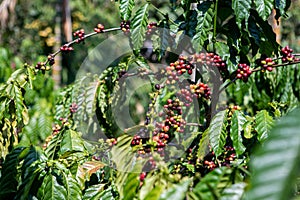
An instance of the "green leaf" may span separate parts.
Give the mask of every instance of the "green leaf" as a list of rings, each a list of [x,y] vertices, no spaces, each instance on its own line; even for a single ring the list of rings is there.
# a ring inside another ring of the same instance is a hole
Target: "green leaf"
[[[63,155],[68,152],[84,152],[85,148],[84,147],[84,143],[80,136],[79,135],[76,131],[72,130],[69,129],[64,132],[60,146],[60,154]]]
[[[255,119],[256,117],[255,123],[256,121],[255,128],[256,132],[257,130],[258,135],[258,139],[259,141],[263,141],[267,138],[270,131],[272,128],[274,119],[273,121],[273,119],[268,113],[266,110],[262,110],[256,114]]]
[[[105,190],[103,190],[105,185],[106,184],[97,184],[99,185],[94,185],[88,188],[85,193],[83,197],[83,200],[115,200],[115,199],[112,193],[111,189],[113,188],[109,187]]]
[[[252,169],[252,175],[251,188],[246,197],[250,200],[265,199],[279,200],[286,199],[292,199],[295,180],[299,177],[300,155],[300,125],[299,121],[300,117],[300,110],[297,109],[281,119],[272,130],[269,137],[261,147],[254,153],[250,163],[250,169]]]
[[[241,21],[245,19],[247,24],[248,19],[250,15],[249,9],[250,11],[252,1],[250,0],[233,0],[232,3],[232,8],[234,11],[236,18],[237,23],[240,28],[241,26]]]
[[[27,149],[23,147],[18,147],[11,151],[6,157],[2,167],[1,174],[2,175],[0,179],[0,199],[12,199],[17,191],[18,181],[18,169],[19,161],[20,163],[19,157],[23,152],[23,151]]]
[[[69,200],[78,199],[82,199],[82,192],[80,188],[79,182],[74,178],[73,178],[71,174],[67,175],[67,174],[63,172],[62,174],[63,178],[64,185],[67,191],[67,198],[65,199]]]
[[[18,121],[22,121],[25,125],[27,124],[29,119],[28,114],[27,108],[26,107],[24,103],[24,99],[20,87],[16,85],[13,85],[13,90],[12,98],[13,98],[15,103],[16,113]]]
[[[224,187],[224,183],[228,186],[229,182],[230,184],[230,180],[228,177],[232,172],[232,170],[228,168],[224,167],[220,167],[222,168],[217,168],[212,171],[202,178],[200,182],[194,187],[193,192],[199,199],[212,200],[216,199],[220,199],[220,195],[219,190],[221,182],[223,182],[222,184],[222,188]],[[225,177],[227,177],[225,182],[221,180]]]
[[[170,28],[167,20],[163,20],[160,24],[160,27],[162,27],[158,29],[159,35],[159,40],[160,44],[159,49],[156,49],[160,52],[159,56],[159,60],[165,53],[165,52],[170,45],[170,39],[172,38],[170,34]]]
[[[213,118],[210,125],[209,130],[209,134],[210,142],[212,146],[213,151],[215,152],[216,156],[218,156],[222,153],[224,145],[225,145],[227,133],[226,130],[226,124],[227,110],[223,110],[223,111],[218,112]]]
[[[260,18],[261,16],[263,20],[268,20],[266,19],[270,16],[273,6],[273,4],[274,0],[255,0],[254,3],[255,1],[255,6],[256,10],[259,14]]]
[[[46,149],[45,150],[45,155],[49,158],[53,159],[56,155],[59,150],[59,148],[58,148],[61,142],[61,138],[60,134],[64,134],[63,133],[64,130],[61,131],[61,132],[53,137],[48,144]]]
[[[118,142],[115,146],[114,145],[111,151],[111,159],[114,163],[116,165],[116,169],[122,172],[128,172],[132,171],[134,166],[131,165],[133,161],[133,157],[135,154],[131,152],[131,149],[130,144],[132,139],[133,138],[127,135],[124,135],[117,138]]]
[[[44,179],[42,184],[38,192],[38,199],[45,200],[52,200],[63,199],[67,199],[67,191],[63,184],[58,182],[58,178],[50,173],[48,173]]]
[[[214,9],[214,5],[213,2],[209,1],[204,1],[206,2],[201,3],[198,8],[197,10],[198,14],[197,18],[198,20],[196,30],[196,36],[195,34],[192,40],[193,44],[193,46],[197,51],[201,51],[204,43],[208,38],[209,34],[209,32],[212,32],[213,26]]]
[[[242,136],[243,126],[246,122],[247,121],[244,115],[239,111],[235,111],[231,119],[230,136],[233,143],[233,146],[237,155],[241,155],[246,149],[244,145],[243,146],[243,141]]]
[[[146,200],[158,200],[160,196],[160,195],[162,192],[164,188],[164,186],[160,185],[158,185],[150,191],[149,192],[145,198],[143,199]]]
[[[28,199],[28,196],[34,195],[34,191],[41,185],[36,184],[38,183],[37,177],[38,179],[38,172],[37,168],[34,164],[40,158],[40,154],[36,149],[35,147],[31,146],[27,154],[24,159],[22,166],[21,180],[18,189],[15,199],[19,199],[23,200]]]
[[[191,180],[185,180],[180,183],[175,185],[164,192],[161,195],[159,199],[160,200],[167,200],[172,199],[181,200],[185,199],[185,196],[189,188],[189,187]]]
[[[155,200],[159,199],[161,193],[165,186],[164,185],[160,183],[161,178],[158,174],[152,175],[154,174],[148,174],[145,179],[143,183],[143,185],[139,191],[139,199],[151,200]]]
[[[96,184],[98,185],[93,185],[87,188],[82,199],[85,200],[99,200],[100,197],[103,191],[105,184]]]
[[[249,139],[253,137],[252,130],[252,121],[247,121],[243,126],[244,133],[244,137],[247,139]]]
[[[131,31],[132,29],[131,36],[131,37],[133,45],[134,50],[135,50],[139,51],[142,46],[144,41],[147,28],[148,20],[148,10],[149,4],[147,3],[145,4],[139,8],[132,20],[132,24]]]
[[[130,200],[134,199],[135,195],[136,195],[136,191],[139,185],[139,181],[138,174],[136,173],[129,173],[129,174],[126,179],[126,181],[124,185],[123,194],[121,195],[120,193],[120,198],[126,200]]]
[[[131,16],[131,13],[135,3],[134,0],[120,0],[120,4],[119,6],[121,17],[124,20],[129,20]]]
[[[232,185],[229,187],[225,188],[221,195],[221,196],[220,200],[241,200],[242,198],[243,193],[244,195],[244,188],[246,187],[246,183],[240,182],[242,183],[237,183]]]
[[[202,135],[197,153],[197,157],[202,160],[204,157],[209,151],[209,129],[206,129]]]
[[[288,1],[284,0],[275,0],[275,8],[279,10],[280,11],[280,15],[283,16],[285,14],[286,2]]]

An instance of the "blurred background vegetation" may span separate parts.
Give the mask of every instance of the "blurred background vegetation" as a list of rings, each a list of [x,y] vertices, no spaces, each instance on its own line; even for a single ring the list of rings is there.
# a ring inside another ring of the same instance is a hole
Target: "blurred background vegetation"
[[[4,68],[17,68],[24,62],[31,64],[44,60],[41,55],[44,57],[53,52],[61,45],[72,39],[72,32],[82,28],[89,32],[93,31],[96,24],[100,23],[105,24],[105,27],[112,27],[119,26],[120,20],[118,14],[117,4],[109,0],[65,0],[61,1],[53,0],[46,1],[40,0],[33,1],[27,0],[17,1],[19,0],[2,0],[0,7],[0,17],[1,21],[0,36],[1,57],[0,66],[0,80],[4,81],[3,77],[7,77],[9,72]],[[74,81],[76,71],[88,53],[89,49],[93,49],[104,37],[99,37],[92,40],[88,40],[73,52],[62,56],[60,65],[62,66],[61,77],[61,83],[64,85]]]

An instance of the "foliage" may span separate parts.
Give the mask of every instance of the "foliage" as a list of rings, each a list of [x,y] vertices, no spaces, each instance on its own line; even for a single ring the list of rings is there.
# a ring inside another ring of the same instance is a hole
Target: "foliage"
[[[298,133],[299,79],[299,55],[288,47],[281,47],[277,43],[271,26],[266,21],[272,10],[276,9],[276,20],[285,15],[291,1],[263,1],[235,0],[194,2],[190,1],[174,1],[158,3],[120,0],[109,4],[119,8],[121,27],[105,28],[99,23],[92,33],[77,32],[78,38],[65,44],[57,51],[35,65],[24,64],[15,70],[8,67],[10,59],[20,62],[2,48],[1,52],[5,57],[0,63],[6,68],[1,68],[0,101],[0,199],[280,199],[294,196],[293,185],[298,174],[299,146]],[[48,71],[52,69],[55,55],[76,49],[76,43],[84,43],[89,47],[89,38],[114,31],[122,31],[132,51],[118,57],[99,74],[82,74],[75,82],[64,87],[59,91],[53,93],[53,82]],[[77,5],[83,5],[85,1],[75,1],[73,6]],[[96,6],[103,1],[93,1]],[[132,115],[133,122],[127,120]]]

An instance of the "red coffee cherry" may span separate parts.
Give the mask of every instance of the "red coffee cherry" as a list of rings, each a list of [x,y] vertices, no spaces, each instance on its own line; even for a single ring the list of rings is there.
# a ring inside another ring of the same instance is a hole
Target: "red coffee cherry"
[[[104,25],[100,24],[96,24],[98,25],[94,28],[94,30],[96,33],[100,33],[103,32],[104,28]]]

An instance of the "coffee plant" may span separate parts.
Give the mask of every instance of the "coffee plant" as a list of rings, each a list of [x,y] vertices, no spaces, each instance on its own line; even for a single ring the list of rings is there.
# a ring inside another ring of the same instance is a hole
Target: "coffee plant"
[[[267,20],[273,9],[276,21],[285,16],[291,4],[290,0],[265,0],[163,1],[159,2],[127,0],[110,2],[119,6],[120,24],[108,29],[103,21],[89,30],[80,29],[73,32],[74,40],[63,45],[53,53],[34,63],[29,62],[14,70],[1,69],[0,100],[0,199],[196,199],[292,199],[298,196],[297,179],[299,172],[300,143],[299,124],[300,74],[298,68],[300,61],[300,54],[295,53],[289,46],[282,46],[276,42],[276,36]],[[57,55],[74,52],[88,40],[110,35],[117,38],[103,45],[84,62],[91,68],[81,72],[74,83],[53,92],[53,82],[50,75]],[[123,50],[122,45],[128,46],[130,51],[113,54],[110,49]]]

